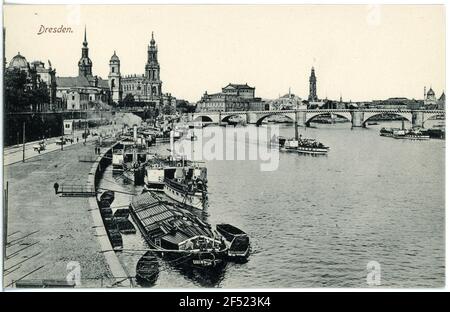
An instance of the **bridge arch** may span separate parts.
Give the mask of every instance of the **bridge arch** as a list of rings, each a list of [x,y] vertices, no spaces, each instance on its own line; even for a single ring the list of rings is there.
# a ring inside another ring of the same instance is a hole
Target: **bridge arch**
[[[286,113],[281,113],[281,111],[279,111],[277,112],[265,114],[261,116],[258,116],[258,118],[256,122],[256,126],[260,126],[265,119],[272,116],[281,115],[285,117],[286,117],[294,122],[295,120],[295,114],[293,117],[292,114]]]
[[[440,116],[445,117],[445,113],[443,112],[437,112],[435,113],[430,113],[424,114],[424,117],[422,122],[423,124],[427,121],[435,117],[436,117]]]
[[[411,123],[412,125],[412,115],[409,113],[400,112],[396,112],[392,111],[394,112],[364,112],[364,117],[361,124],[364,128],[366,125],[366,124],[369,120],[370,119],[377,116],[386,115],[394,115],[399,116],[405,119]]]
[[[198,115],[200,116],[196,116],[193,120],[194,122],[196,121],[209,122],[213,122],[213,119],[211,117],[204,115]]]
[[[352,121],[352,117],[350,113],[344,113],[346,112],[341,113],[329,112],[316,112],[318,113],[309,114],[306,116],[305,125],[308,126],[309,126],[312,121],[316,118],[320,116],[328,115],[332,114],[342,117],[346,119],[351,123]]]
[[[221,122],[224,122],[229,123],[229,122],[231,118],[235,118],[237,117],[238,119],[243,121],[246,122],[246,115],[238,114],[231,114],[229,115],[228,115],[222,118]]]

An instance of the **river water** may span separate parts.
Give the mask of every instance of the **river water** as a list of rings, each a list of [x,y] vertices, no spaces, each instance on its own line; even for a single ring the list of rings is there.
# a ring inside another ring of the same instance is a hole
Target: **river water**
[[[299,134],[316,139],[331,147],[328,156],[314,157],[280,152],[278,169],[273,171],[261,171],[258,161],[207,161],[208,175],[209,205],[205,218],[211,224],[230,223],[246,231],[251,239],[252,253],[247,264],[230,264],[222,271],[212,276],[196,272],[184,272],[161,261],[161,270],[154,287],[165,288],[221,287],[230,288],[341,287],[367,287],[368,263],[375,260],[379,265],[381,287],[443,287],[445,266],[444,230],[445,220],[445,140],[418,141],[398,140],[379,136],[380,126],[402,126],[398,121],[351,130],[350,124],[318,125],[314,128],[299,128]],[[136,262],[144,252],[139,250],[148,248],[139,232],[134,235],[123,235],[125,250],[118,256],[132,276]],[[121,177],[113,177],[109,169],[101,180],[102,187],[140,193],[140,188],[127,184]],[[131,195],[116,194],[115,206],[128,205]],[[291,137],[294,133],[293,126],[280,127],[280,135]],[[154,148],[158,152],[165,152],[169,145],[161,145]],[[203,131],[212,131],[209,126]]]

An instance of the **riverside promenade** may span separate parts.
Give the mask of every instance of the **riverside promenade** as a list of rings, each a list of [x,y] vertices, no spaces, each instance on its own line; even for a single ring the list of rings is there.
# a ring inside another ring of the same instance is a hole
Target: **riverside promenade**
[[[25,162],[6,162],[4,166],[4,184],[8,183],[8,205],[6,258],[4,264],[4,288],[14,287],[14,282],[53,280],[52,285],[64,285],[68,277],[72,280],[80,278],[82,287],[103,287],[112,286],[117,280],[117,273],[125,273],[114,258],[115,264],[111,269],[111,258],[117,256],[104,248],[110,244],[107,235],[99,235],[104,226],[95,218],[98,208],[92,206],[96,202],[94,197],[63,197],[56,195],[53,187],[55,182],[59,184],[86,185],[92,174],[93,162],[79,162],[79,156],[94,155],[95,143],[94,138],[90,138],[84,146],[81,140],[76,144],[65,145],[63,151],[56,149],[27,158]]]

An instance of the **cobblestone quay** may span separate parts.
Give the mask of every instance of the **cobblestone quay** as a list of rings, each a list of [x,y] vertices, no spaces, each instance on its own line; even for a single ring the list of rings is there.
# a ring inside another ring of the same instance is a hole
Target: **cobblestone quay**
[[[14,281],[53,279],[61,282],[66,281],[67,276],[81,276],[82,287],[97,287],[106,286],[112,281],[112,276],[101,250],[91,215],[88,197],[61,197],[55,194],[54,183],[86,185],[88,175],[92,166],[93,162],[79,162],[79,156],[94,154],[94,142],[89,142],[85,145],[81,143],[70,145],[66,145],[63,151],[59,150],[33,157],[24,163],[18,162],[4,167],[4,183],[8,182],[9,187],[8,198],[8,228],[4,280],[5,287],[11,287]],[[78,275],[78,263],[80,269]]]

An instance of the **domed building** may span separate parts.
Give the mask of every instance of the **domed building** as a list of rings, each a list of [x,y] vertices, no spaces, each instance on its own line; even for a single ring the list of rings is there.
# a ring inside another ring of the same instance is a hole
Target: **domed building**
[[[55,79],[56,70],[52,68],[50,61],[48,62],[50,67],[46,68],[44,63],[40,61],[34,61],[30,64],[25,57],[18,52],[18,54],[12,58],[7,67],[6,71],[10,73],[17,70],[25,72],[27,75],[27,81],[26,88],[31,89],[37,88],[41,87],[41,83],[45,83],[49,93],[49,103],[40,103],[35,106],[30,108],[33,111],[41,111],[56,108],[56,77]]]
[[[306,106],[302,99],[298,96],[290,92],[290,88],[288,93],[276,99],[272,100],[269,102],[270,108],[270,110],[282,110],[301,109],[306,109]]]
[[[12,58],[8,66],[8,70],[18,69],[21,70],[25,70],[23,71],[29,72],[30,68],[29,64],[24,56],[20,55],[20,52],[18,52],[18,54]]]

